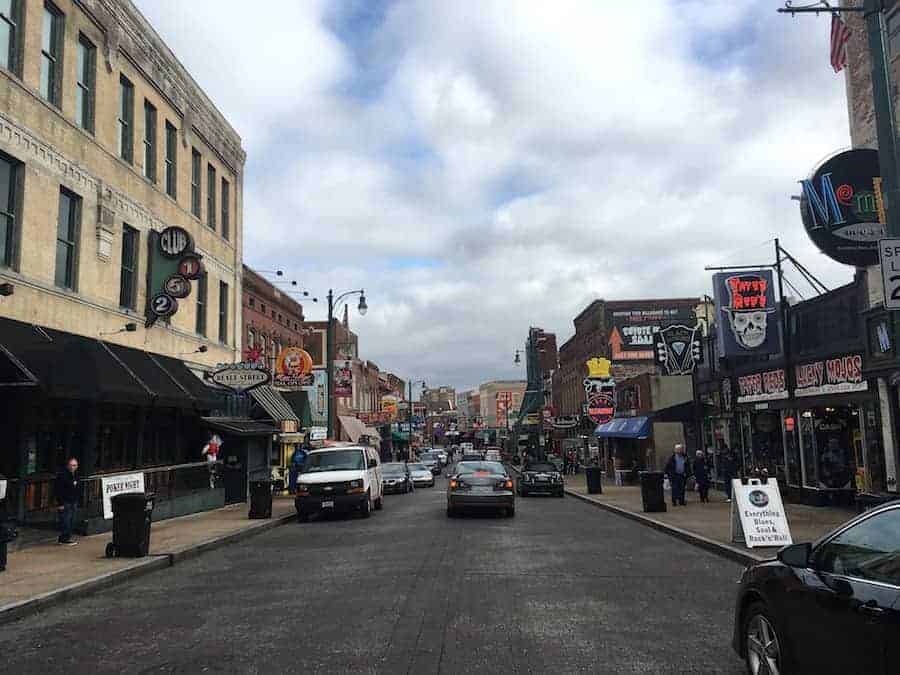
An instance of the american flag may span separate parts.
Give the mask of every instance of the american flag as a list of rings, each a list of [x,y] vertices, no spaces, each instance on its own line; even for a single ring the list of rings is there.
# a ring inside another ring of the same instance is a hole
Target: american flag
[[[850,37],[850,30],[836,12],[832,14],[830,49],[830,60],[835,73],[839,72],[847,65],[847,43]]]

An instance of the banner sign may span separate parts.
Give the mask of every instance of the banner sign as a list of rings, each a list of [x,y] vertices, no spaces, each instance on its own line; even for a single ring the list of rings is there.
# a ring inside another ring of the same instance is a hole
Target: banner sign
[[[103,510],[103,517],[108,520],[113,518],[113,513],[111,500],[116,495],[128,493],[141,493],[145,492],[144,475],[143,471],[138,473],[125,474],[101,478],[101,483]]]
[[[303,349],[299,347],[288,347],[282,349],[275,361],[273,381],[274,385],[281,388],[298,389],[309,386],[315,381],[312,372],[313,363],[311,356]]]
[[[256,387],[270,383],[271,377],[269,371],[257,363],[222,364],[210,375],[210,379],[215,383],[239,393],[248,391]]]
[[[341,364],[334,364],[335,372],[334,376],[335,390],[335,396],[340,397],[348,397],[352,396],[353,374],[350,361],[346,361]]]
[[[666,375],[675,375],[692,374],[696,364],[702,362],[702,334],[701,327],[696,324],[692,326],[678,324],[665,327],[654,333],[654,344],[658,363]]]
[[[662,300],[660,306],[635,308],[613,309],[609,312],[612,328],[609,338],[612,360],[654,360],[656,356],[654,349],[654,333],[669,325],[676,324],[693,324],[695,320],[692,303],[675,304],[673,300],[668,303]]]
[[[719,354],[725,357],[751,355],[775,354],[780,352],[780,323],[778,317],[772,270],[762,270],[757,272],[735,273],[718,273],[713,276],[714,296],[718,319],[716,323]]]
[[[855,149],[836,154],[818,167],[810,178],[801,180],[802,190],[800,205],[803,224],[811,240],[824,254],[841,263],[858,267],[866,267],[878,264],[878,240],[885,237],[885,221],[878,154],[875,149]]]
[[[510,416],[510,409],[513,403],[513,392],[509,391],[500,391],[496,393],[495,412],[496,426],[505,428],[508,424],[511,425]]]
[[[739,478],[732,481],[733,500],[731,507],[731,542],[744,543],[748,548],[761,547],[780,547],[793,544],[786,513],[783,505],[777,481],[773,479],[764,483],[757,479],[749,479],[745,486]]]
[[[795,366],[796,387],[795,395],[799,397],[866,391],[868,386],[862,375],[862,357],[859,353]]]
[[[788,398],[786,375],[784,368],[763,372],[738,377],[738,395],[736,399],[738,403],[748,403],[784,399]]]
[[[603,424],[613,419],[616,408],[616,401],[615,382],[610,375],[611,362],[607,359],[596,357],[586,362],[588,375],[583,381],[586,397],[586,402],[584,408],[585,414],[596,424]]]

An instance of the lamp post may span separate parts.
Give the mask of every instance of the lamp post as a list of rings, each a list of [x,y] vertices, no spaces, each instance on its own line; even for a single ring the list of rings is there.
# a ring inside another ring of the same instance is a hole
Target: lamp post
[[[326,343],[327,360],[326,364],[328,408],[327,415],[327,438],[334,438],[336,406],[336,397],[334,393],[334,370],[333,366],[334,356],[334,334],[333,319],[334,309],[343,299],[356,294],[360,295],[358,306],[359,315],[365,315],[368,309],[364,289],[349,291],[342,293],[335,298],[333,290],[329,289],[327,298],[328,302],[328,311],[326,335]]]

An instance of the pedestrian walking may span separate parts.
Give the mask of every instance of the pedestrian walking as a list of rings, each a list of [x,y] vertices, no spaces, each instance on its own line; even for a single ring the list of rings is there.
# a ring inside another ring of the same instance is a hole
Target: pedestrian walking
[[[78,460],[72,456],[57,476],[55,486],[55,497],[57,504],[59,531],[58,543],[62,545],[74,545],[78,543],[72,539],[72,534],[77,515],[80,498],[80,477],[78,473]]]
[[[669,459],[665,467],[665,474],[670,479],[673,506],[686,505],[685,491],[687,478],[690,474],[690,464],[688,459],[685,454],[685,447],[681,444],[676,444],[672,455]]]
[[[720,471],[724,485],[724,490],[726,497],[726,502],[731,502],[732,498],[732,481],[735,477],[736,466],[733,455],[730,450],[725,449],[720,458]]]
[[[709,472],[705,455],[702,450],[697,450],[695,459],[692,469],[701,503],[709,503],[709,491],[710,485]]]
[[[289,473],[289,483],[288,488],[289,494],[294,494],[296,490],[297,481],[307,457],[307,451],[299,444],[292,454],[290,462]]]

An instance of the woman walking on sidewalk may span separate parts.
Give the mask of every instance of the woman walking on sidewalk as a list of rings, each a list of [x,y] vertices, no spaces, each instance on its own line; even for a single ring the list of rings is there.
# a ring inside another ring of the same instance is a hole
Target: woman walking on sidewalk
[[[695,460],[693,466],[693,472],[701,503],[709,503],[709,491],[710,485],[708,469],[705,456],[703,450],[697,450]]]

